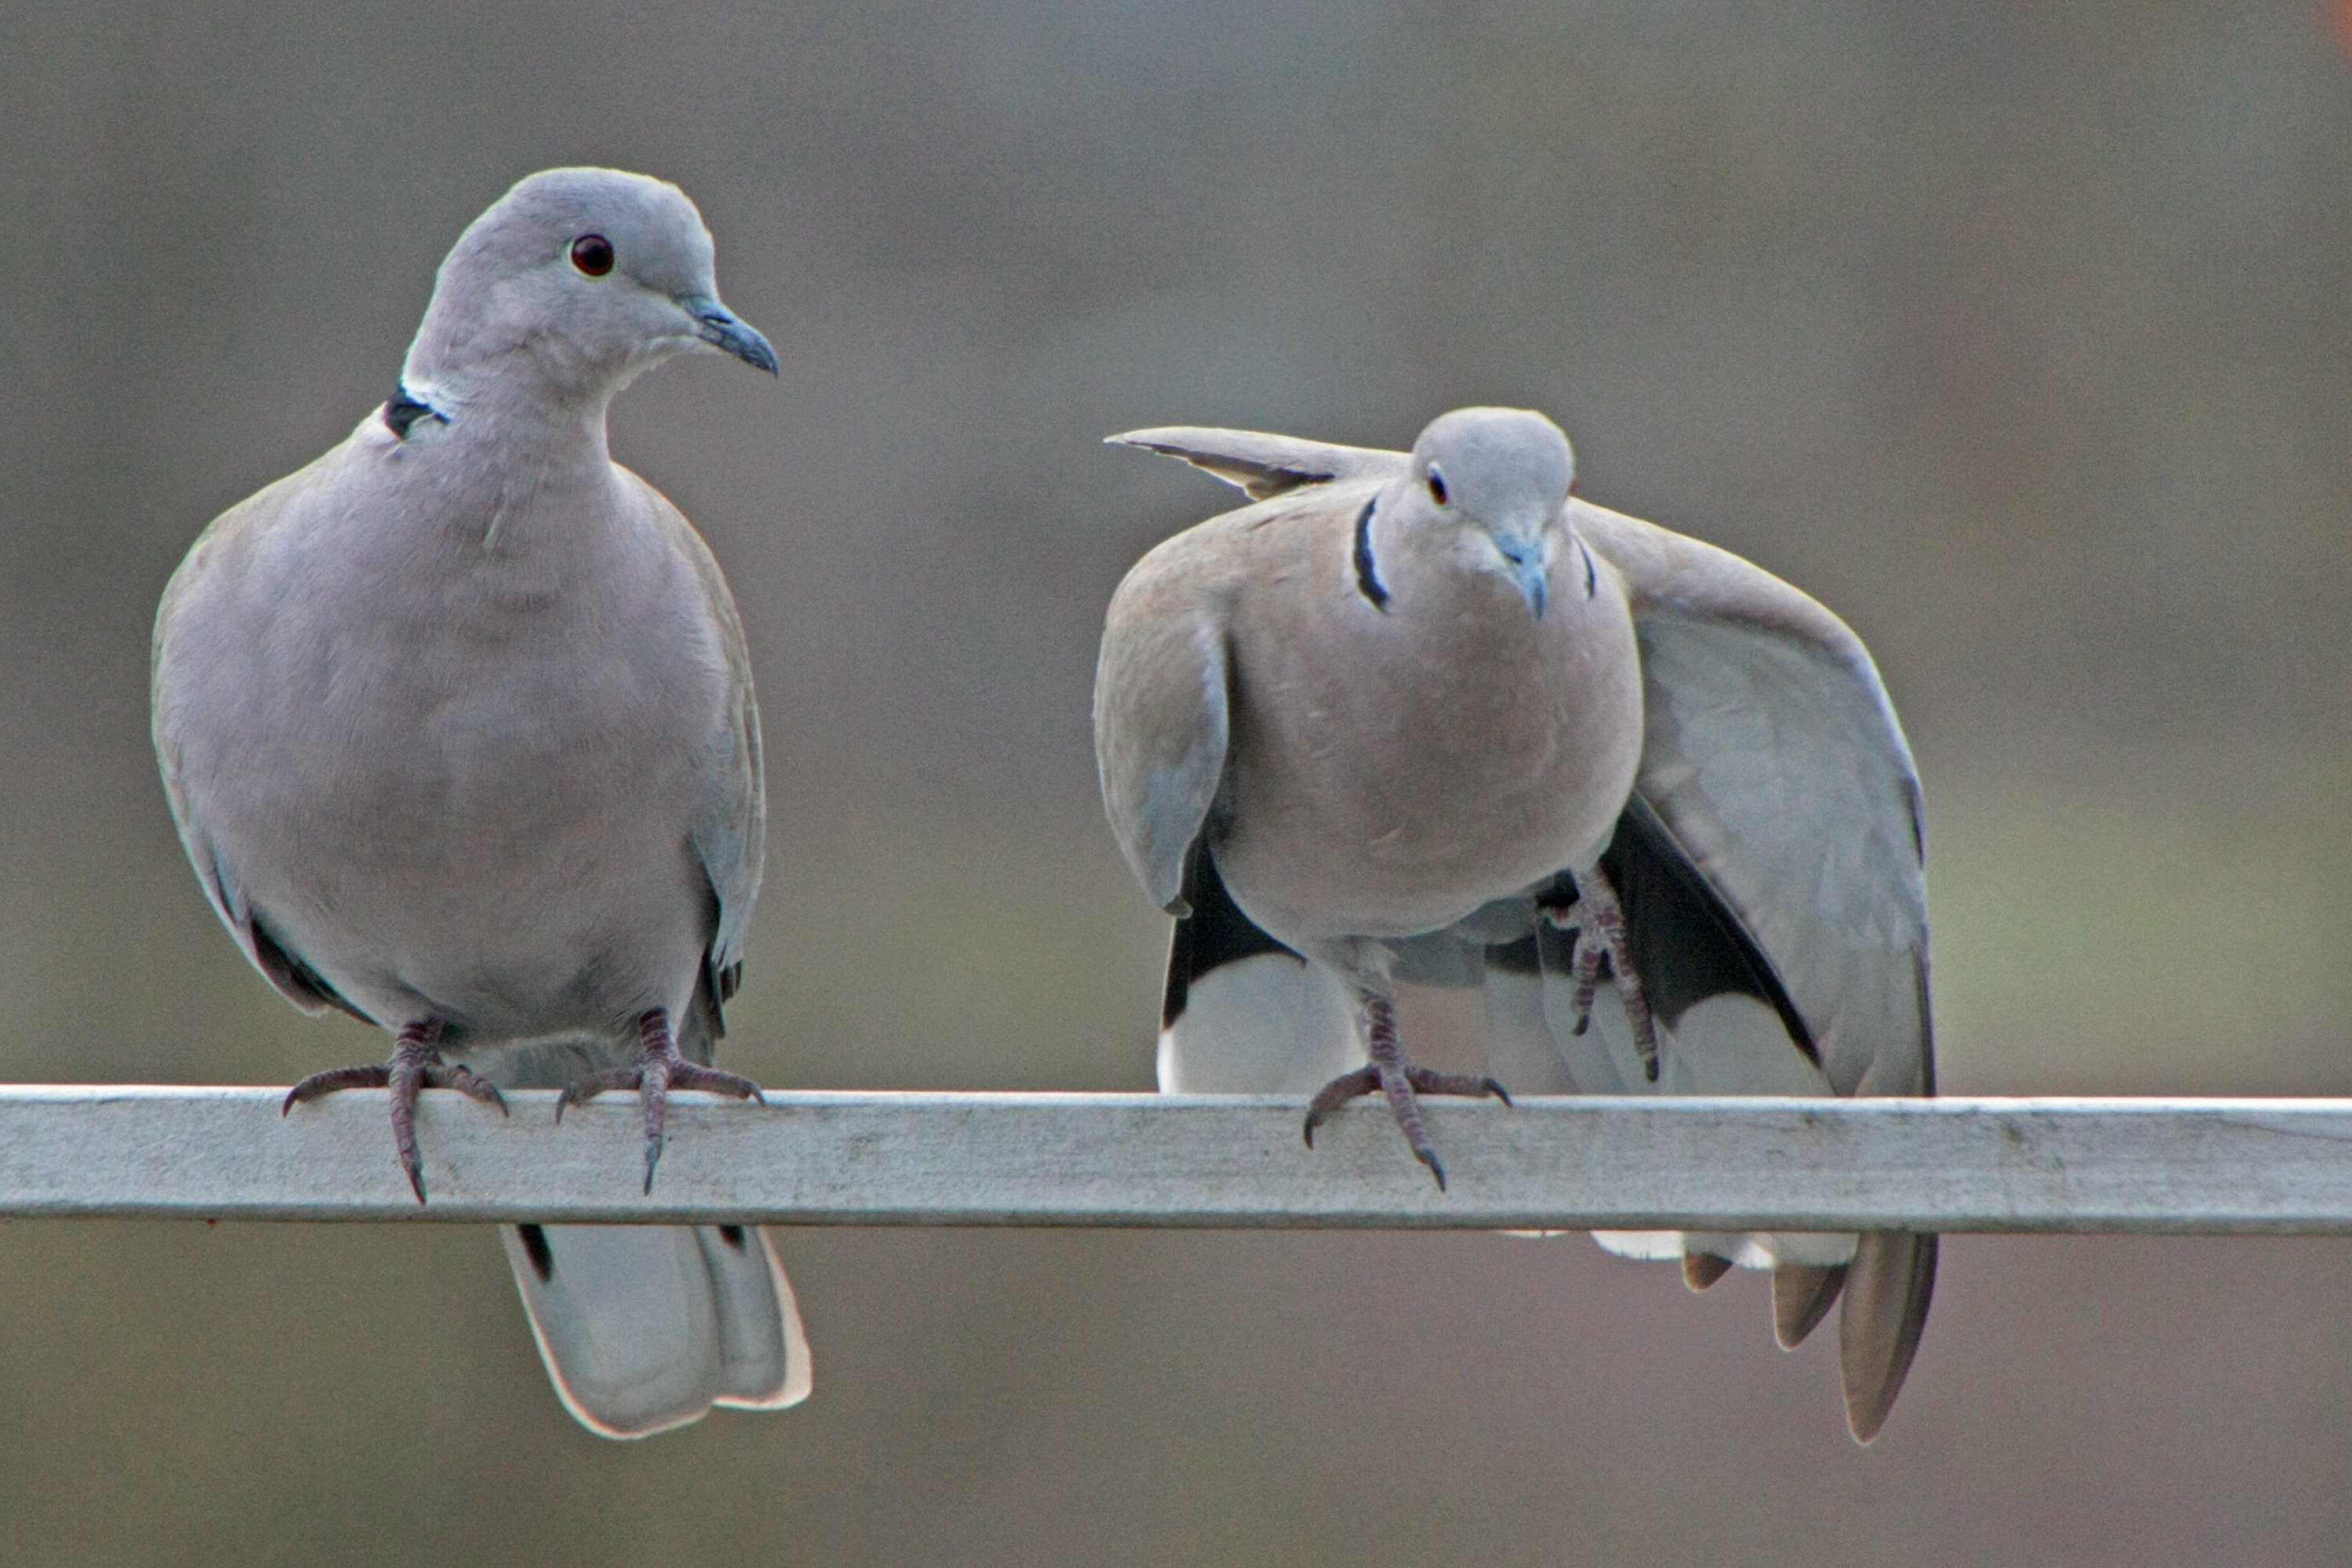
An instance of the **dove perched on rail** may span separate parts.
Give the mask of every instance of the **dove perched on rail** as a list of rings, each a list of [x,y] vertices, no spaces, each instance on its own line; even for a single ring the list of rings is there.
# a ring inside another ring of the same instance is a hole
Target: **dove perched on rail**
[[[1529,411],[1469,407],[1432,422],[1409,454],[1191,426],[1138,431],[1112,439],[1178,457],[1243,489],[1255,503],[1202,523],[1150,551],[1113,595],[1098,664],[1094,725],[1106,807],[1129,865],[1156,900],[1175,916],[1157,1067],[1163,1091],[1309,1093],[1307,1138],[1355,1097],[1379,1094],[1441,1186],[1446,1178],[1415,1102],[1428,1093],[1932,1094],[1920,795],[1911,753],[1861,640],[1814,600],[1734,554],[1576,499],[1570,444],[1551,421]],[[1843,1299],[1840,1357],[1851,1430],[1865,1442],[1883,1426],[1914,1356],[1933,1289],[1937,1237],[1890,1231],[1860,1236],[1601,1233],[1612,1251],[1682,1258],[1687,1282],[1703,1289],[1734,1264],[1772,1268],[1776,1336],[1793,1347]],[[1398,983],[1483,987],[1491,1079],[1436,1073],[1412,1063],[1396,1026]]]
[[[421,1087],[450,1088],[502,1112],[499,1087],[563,1087],[562,1103],[618,1088],[642,1093],[649,1191],[671,1089],[757,1097],[754,1084],[709,1067],[760,882],[765,821],[759,721],[740,621],[716,561],[677,509],[608,454],[607,407],[635,376],[683,352],[720,352],[774,374],[772,346],[719,300],[711,239],[694,205],[674,184],[606,169],[557,169],[526,177],[466,230],[446,260],[394,395],[334,449],[219,516],[200,537],[165,590],[154,630],[152,730],[174,820],[207,898],[253,964],[297,1007],[349,1012],[395,1037],[389,1062],[315,1074],[292,1089],[287,1107],[350,1087],[386,1087],[398,1157],[421,1204],[427,1194],[414,1113]],[[558,1394],[583,1425],[612,1436],[641,1436],[697,1419],[715,1404],[771,1409],[798,1402],[811,1387],[807,1347],[791,1288],[765,1233],[753,1228],[520,1226],[507,1231],[507,1252]]]

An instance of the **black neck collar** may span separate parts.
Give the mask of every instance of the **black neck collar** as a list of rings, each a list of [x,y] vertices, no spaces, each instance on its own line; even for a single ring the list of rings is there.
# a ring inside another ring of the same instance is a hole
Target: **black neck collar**
[[[449,423],[449,416],[414,396],[403,383],[397,386],[394,396],[383,406],[382,416],[384,425],[402,441],[407,440],[414,425],[420,419],[428,417],[445,426]]]

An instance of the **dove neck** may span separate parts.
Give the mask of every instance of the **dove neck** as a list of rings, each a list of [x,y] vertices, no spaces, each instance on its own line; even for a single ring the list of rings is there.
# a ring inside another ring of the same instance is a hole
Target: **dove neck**
[[[576,447],[604,455],[606,415],[614,397],[658,358],[648,353],[617,364],[593,361],[566,341],[554,337],[487,349],[481,342],[450,346],[422,331],[404,362],[403,387],[450,418],[494,430],[502,441],[520,443],[551,455],[555,447]]]
[[[447,428],[446,437],[497,468],[522,465],[545,471],[573,467],[594,472],[609,460],[607,416],[617,386],[604,386],[588,393],[565,395],[546,384],[510,374],[486,374],[474,368],[438,374],[412,365],[401,378],[401,395],[422,404]]]
[[[469,554],[477,549],[502,556],[539,556],[546,544],[562,542],[567,551],[580,542],[581,519],[604,516],[616,475],[609,450],[606,417],[612,392],[591,398],[558,398],[511,375],[452,374],[436,377],[412,369],[403,375],[400,396],[425,405],[431,416],[414,422],[417,479],[434,486],[441,500],[435,511],[448,520]]]

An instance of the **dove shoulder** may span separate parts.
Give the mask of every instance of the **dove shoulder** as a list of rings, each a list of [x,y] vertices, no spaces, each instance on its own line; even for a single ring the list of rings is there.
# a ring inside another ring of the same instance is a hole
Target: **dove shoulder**
[[[1181,913],[1184,854],[1205,825],[1223,777],[1233,720],[1233,637],[1237,618],[1285,600],[1284,585],[1297,586],[1318,575],[1353,513],[1380,488],[1377,479],[1287,488],[1273,499],[1208,519],[1159,543],[1131,569],[1111,598],[1098,661],[1094,712],[1099,774],[1109,820],[1130,868],[1165,910]]]

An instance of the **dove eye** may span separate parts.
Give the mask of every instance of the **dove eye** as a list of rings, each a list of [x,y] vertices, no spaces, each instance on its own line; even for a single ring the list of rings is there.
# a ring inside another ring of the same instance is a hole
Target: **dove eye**
[[[1441,507],[1446,505],[1449,500],[1449,492],[1443,477],[1439,470],[1433,467],[1428,472],[1427,486],[1430,494],[1434,502]]]
[[[571,261],[580,272],[590,277],[602,277],[610,272],[614,264],[615,258],[613,246],[605,237],[593,233],[582,236],[572,242],[570,251]]]

